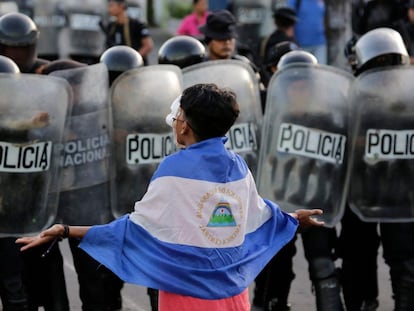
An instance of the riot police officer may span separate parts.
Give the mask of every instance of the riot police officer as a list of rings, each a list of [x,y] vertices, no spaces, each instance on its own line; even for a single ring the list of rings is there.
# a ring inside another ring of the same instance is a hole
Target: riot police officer
[[[359,119],[351,123],[352,145],[351,153],[353,165],[348,168],[349,182],[348,206],[341,222],[340,247],[340,256],[342,257],[343,287],[345,302],[348,310],[374,310],[378,307],[377,264],[378,246],[382,243],[384,260],[390,268],[391,282],[396,311],[414,310],[414,231],[412,207],[406,197],[411,191],[405,187],[411,183],[407,176],[411,170],[410,157],[402,157],[396,152],[391,152],[385,157],[381,151],[372,156],[369,151],[374,148],[374,144],[370,145],[370,133],[377,133],[379,140],[383,132],[389,133],[393,130],[396,138],[401,130],[412,129],[411,115],[408,111],[412,110],[412,89],[405,83],[413,73],[409,65],[409,56],[399,33],[389,28],[375,28],[362,36],[355,42],[355,73],[357,77],[350,93],[351,97],[350,101],[353,120]],[[395,106],[401,107],[396,111]]]
[[[207,46],[207,55],[206,60],[234,59],[238,59],[250,63],[251,66],[256,69],[256,66],[246,57],[241,55],[235,54],[236,42],[237,35],[236,20],[232,13],[226,10],[221,10],[216,12],[212,12],[207,18],[207,23],[199,27],[200,31],[205,36],[204,41]]]
[[[34,22],[27,16],[21,13],[13,12],[4,15],[0,17],[0,54],[10,58],[19,66],[21,73],[36,73],[36,69],[47,62],[46,60],[38,59],[36,48],[39,32]]]
[[[204,61],[233,59],[241,61],[248,64],[254,71],[259,84],[260,92],[263,93],[265,88],[261,80],[259,69],[248,57],[236,53],[236,38],[238,37],[237,28],[237,23],[234,15],[229,10],[219,10],[210,14],[207,18],[206,24],[199,27],[200,31],[205,36],[204,41],[207,46],[207,55]]]
[[[49,245],[23,255],[24,263],[24,276],[29,298],[29,306],[30,310],[37,310],[38,306],[44,306],[45,310],[69,310],[69,304],[66,289],[63,267],[63,259],[57,244],[55,244],[48,255],[44,259],[40,256],[48,249]],[[12,12],[4,15],[0,17],[0,54],[8,57],[16,63],[22,73],[36,73],[42,65],[46,64],[48,61],[37,58],[37,52],[36,48],[39,32],[34,22],[27,16],[21,13]],[[13,264],[19,265],[18,260]]]
[[[270,81],[267,91],[266,113],[264,119],[264,126],[257,179],[260,193],[276,200],[287,210],[294,207],[310,208],[315,204],[324,209],[327,226],[323,228],[311,228],[301,233],[305,256],[308,263],[309,274],[315,294],[317,310],[343,310],[341,298],[339,278],[335,264],[336,256],[335,252],[337,238],[335,226],[339,219],[340,208],[338,196],[342,193],[345,181],[344,150],[342,143],[338,145],[337,154],[338,158],[330,159],[326,156],[319,157],[315,148],[318,140],[305,140],[299,139],[305,135],[316,137],[321,133],[330,141],[344,142],[346,131],[346,99],[345,95],[353,77],[347,73],[328,66],[318,64],[316,58],[308,52],[301,50],[292,50],[281,56],[277,66],[278,70]],[[265,310],[289,310],[287,299],[294,274],[292,266],[292,258],[296,252],[293,239],[283,250],[280,256],[276,255],[265,271],[256,281],[260,291],[255,293],[255,300],[261,300]],[[336,87],[332,91],[329,99],[321,97],[320,90],[329,81],[335,81]],[[279,280],[279,276],[283,277],[283,287]],[[330,189],[325,188],[328,182]]]
[[[24,311],[28,310],[28,300],[26,290],[22,278],[22,269],[23,263],[19,251],[14,242],[15,238],[9,237],[4,238],[0,238],[0,252],[4,255],[0,257],[0,297],[5,311]],[[20,71],[17,65],[10,58],[0,55],[0,73],[19,74]]]
[[[267,54],[263,61],[261,68],[261,75],[265,88],[268,84],[272,76],[277,70],[277,66],[280,59],[284,54],[293,50],[298,50],[299,48],[297,44],[291,41],[282,41],[268,48]]]
[[[127,13],[127,0],[108,0],[108,14],[114,18],[108,25],[103,27],[106,37],[106,47],[108,48],[117,45],[126,45],[131,47],[138,51],[143,58],[145,65],[148,65],[148,57],[153,48],[153,41],[150,35],[147,25],[141,21],[134,18],[129,17]]]

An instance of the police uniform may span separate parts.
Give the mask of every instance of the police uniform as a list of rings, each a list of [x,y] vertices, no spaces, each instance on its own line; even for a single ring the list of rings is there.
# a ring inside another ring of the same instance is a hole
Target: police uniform
[[[390,268],[391,284],[396,311],[414,310],[414,222],[402,222],[389,221],[390,215],[383,217],[380,223],[362,220],[361,214],[356,214],[360,204],[372,213],[383,210],[384,197],[390,204],[410,206],[406,201],[400,199],[405,196],[392,189],[383,192],[377,187],[383,183],[382,178],[389,178],[384,172],[393,172],[400,176],[407,171],[406,163],[393,156],[393,162],[381,161],[375,167],[367,165],[367,161],[361,159],[361,151],[357,148],[360,144],[354,144],[358,153],[353,154],[353,167],[350,176],[349,206],[347,206],[341,223],[340,246],[340,256],[342,260],[342,277],[344,298],[348,310],[375,310],[378,306],[377,254],[380,243],[382,243],[384,260]],[[367,84],[363,91],[368,93],[379,84],[384,85],[388,73],[401,68],[400,76],[404,72],[403,67],[409,64],[409,57],[401,36],[395,31],[389,28],[377,28],[368,32],[359,38],[355,45],[356,65],[355,75],[358,76],[355,82],[356,87],[364,77],[370,77],[372,84]],[[381,112],[377,114],[371,111],[368,116],[356,116],[365,127],[370,128],[387,127]],[[375,110],[388,112],[385,107],[393,98],[374,89]],[[389,89],[394,89],[394,81],[390,81]],[[403,127],[410,128],[401,122],[396,122]],[[401,183],[402,179],[398,178],[396,184]],[[399,91],[410,92],[403,88]],[[391,118],[388,122],[395,123]],[[377,214],[376,220],[382,215]],[[398,213],[396,208],[392,213]],[[381,67],[385,69],[376,71]]]
[[[323,193],[337,193],[323,188],[323,184],[330,183],[333,188],[339,188],[338,178],[327,181],[324,177],[326,170],[330,170],[329,176],[337,176],[341,174],[340,166],[333,168],[327,158],[320,162],[308,154],[298,156],[288,147],[281,147],[279,137],[283,134],[282,126],[286,125],[292,128],[300,124],[302,128],[316,129],[330,133],[342,133],[347,131],[333,125],[332,116],[316,107],[315,101],[325,107],[322,98],[318,98],[316,88],[320,88],[316,81],[334,79],[345,83],[349,80],[326,69],[318,70],[316,57],[306,51],[291,49],[291,43],[287,41],[273,50],[275,58],[280,59],[276,64],[278,73],[270,82],[267,97],[267,104],[264,122],[265,133],[262,137],[262,144],[257,178],[260,192],[279,202],[288,209],[306,208],[313,205],[324,209],[326,217],[335,209],[336,198],[326,199],[329,195]],[[305,229],[301,233],[305,257],[308,263],[309,274],[316,299],[316,310],[343,310],[340,293],[340,287],[335,264],[336,256],[335,252],[337,237],[335,228],[323,227]],[[291,283],[294,279],[293,258],[296,252],[295,238],[284,249],[273,258],[271,262],[256,279],[256,288],[253,303],[265,310],[290,310],[288,299]],[[277,144],[281,149],[273,149]],[[341,92],[335,89],[335,93]],[[340,106],[340,102],[335,103]]]
[[[219,41],[228,40],[235,40],[237,36],[236,20],[232,13],[227,10],[222,10],[215,12],[211,13],[207,18],[206,24],[199,27],[200,32],[204,35],[204,40],[207,45],[208,52],[204,60],[205,61],[214,60],[211,56],[212,50],[210,43],[213,40]],[[264,85],[262,84],[259,69],[248,57],[241,55],[232,53],[232,55],[220,59],[234,59],[242,61],[250,65],[256,74],[259,84],[260,92],[264,92]],[[264,105],[262,103],[262,108]]]
[[[142,39],[146,38],[150,36],[149,30],[146,24],[136,19],[126,16],[126,20],[124,24],[121,24],[116,21],[113,21],[108,24],[105,30],[107,36],[106,41],[106,47],[109,48],[116,45],[126,45],[133,48],[138,51],[142,46]],[[146,65],[148,65],[148,61],[147,57],[143,57],[144,63]],[[126,1],[117,1],[118,2],[123,3]]]
[[[19,309],[22,305],[21,299],[28,299],[29,310],[37,310],[38,306],[43,306],[46,311],[69,311],[69,306],[63,269],[63,259],[57,244],[51,250],[49,254],[45,259],[40,256],[48,249],[50,245],[45,245],[37,249],[24,254],[15,254],[20,251],[10,244],[11,239],[7,239],[2,241],[2,247],[5,247],[8,255],[3,267],[9,271],[8,273],[14,272],[14,281],[4,285],[15,286],[8,289],[18,289],[19,299],[15,297],[8,301],[12,304],[10,310],[26,310],[25,308]],[[41,66],[47,63],[48,61],[36,58],[36,45],[39,33],[38,29],[32,20],[26,15],[19,13],[9,13],[0,17],[0,53],[13,59],[19,67],[22,73],[36,73]],[[21,295],[24,292],[14,283],[19,280],[21,275],[25,282],[28,298]],[[21,49],[25,54],[26,58],[22,58],[16,57],[16,49]],[[23,139],[27,139],[23,132]],[[32,188],[32,192],[37,193]]]
[[[297,43],[294,37],[288,35],[284,29],[277,29],[268,36],[263,39],[260,46],[260,51],[261,63],[265,62],[265,60],[269,58],[269,52],[272,47],[281,42],[288,41],[292,42]],[[288,7],[282,7],[277,9],[276,9],[273,15],[276,24],[280,23],[282,25],[286,27],[292,26],[296,23],[297,19],[296,12],[292,9]]]

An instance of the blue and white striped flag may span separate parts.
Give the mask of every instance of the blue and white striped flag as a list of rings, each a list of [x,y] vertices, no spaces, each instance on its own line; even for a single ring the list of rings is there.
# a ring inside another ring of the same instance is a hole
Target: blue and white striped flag
[[[147,192],[140,202],[136,202],[134,212],[106,225],[92,227],[82,241],[81,247],[98,261],[110,269],[126,282],[183,295],[206,299],[219,299],[234,296],[246,289],[273,256],[287,243],[293,238],[298,225],[296,220],[280,210],[276,204],[261,198],[258,194],[254,180],[244,160],[224,147],[225,138],[214,138],[197,143],[166,158],[160,165],[152,179]]]

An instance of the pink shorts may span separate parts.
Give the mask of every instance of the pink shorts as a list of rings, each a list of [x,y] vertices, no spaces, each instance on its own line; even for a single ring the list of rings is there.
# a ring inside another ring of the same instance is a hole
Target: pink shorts
[[[243,292],[238,295],[232,297],[216,300],[208,300],[179,295],[166,292],[162,291],[159,291],[159,311],[195,311],[193,310],[202,311],[250,311],[250,306],[248,289],[246,288]]]

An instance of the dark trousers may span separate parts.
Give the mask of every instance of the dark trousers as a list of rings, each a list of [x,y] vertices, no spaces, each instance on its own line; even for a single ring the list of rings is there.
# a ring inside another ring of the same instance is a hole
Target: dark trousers
[[[69,302],[67,294],[66,287],[63,264],[63,259],[59,247],[59,243],[56,243],[48,254],[44,257],[41,256],[48,248],[50,244],[43,245],[38,247],[27,250],[23,253],[24,263],[24,273],[23,273],[29,299],[29,310],[32,311],[38,310],[38,307],[43,306],[45,311],[69,311]]]
[[[3,311],[28,311],[28,298],[25,286],[24,287],[22,272],[23,274],[23,262],[19,248],[21,246],[15,245],[15,238],[0,238],[0,296],[3,307]]]
[[[122,301],[121,292],[124,282],[120,279],[111,271],[96,261],[84,251],[78,247],[80,240],[76,239],[69,239],[69,243],[73,258],[74,264],[78,277],[80,296],[83,311],[110,311],[122,309]]]
[[[296,236],[276,254],[255,279],[255,286],[253,303],[255,306],[263,308],[263,310],[272,310],[272,304],[277,304],[280,306],[286,306],[288,303],[288,298],[292,281],[294,280],[295,276],[293,269],[293,258],[296,253],[296,248],[295,244],[296,240]]]

